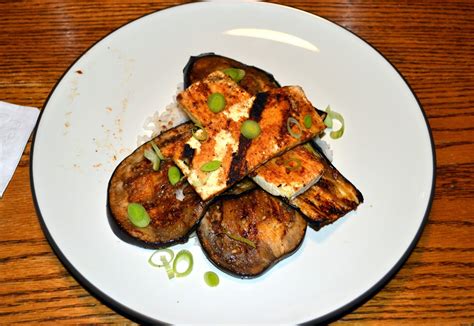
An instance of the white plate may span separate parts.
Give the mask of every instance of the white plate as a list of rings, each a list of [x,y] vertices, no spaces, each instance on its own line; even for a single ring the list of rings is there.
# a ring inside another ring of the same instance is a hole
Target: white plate
[[[35,137],[32,155],[32,184],[38,211],[47,237],[61,260],[69,270],[87,289],[123,314],[145,321],[162,321],[170,323],[298,323],[313,320],[322,321],[339,316],[377,291],[399,268],[415,245],[427,217],[433,193],[434,173],[434,154],[429,128],[419,103],[402,77],[376,50],[352,33],[322,18],[284,6],[261,3],[196,3],[163,10],[143,17],[124,26],[97,43],[72,65],[52,92],[44,108]],[[222,283],[216,288],[210,288],[203,281],[204,271],[215,270],[194,240],[177,248],[189,248],[195,257],[195,268],[189,277],[169,281],[163,270],[150,267],[146,261],[152,251],[132,246],[119,240],[110,229],[106,216],[106,193],[108,180],[117,164],[134,149],[146,117],[170,103],[182,78],[182,69],[190,56],[204,52],[215,52],[270,71],[284,85],[301,85],[314,105],[322,109],[329,105],[344,115],[347,126],[344,136],[339,140],[328,139],[333,149],[335,166],[360,189],[366,201],[354,212],[318,232],[308,230],[302,248],[256,280],[241,280],[217,271]]]

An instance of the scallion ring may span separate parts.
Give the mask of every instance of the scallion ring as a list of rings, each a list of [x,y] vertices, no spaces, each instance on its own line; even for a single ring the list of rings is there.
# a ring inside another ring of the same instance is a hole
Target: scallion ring
[[[154,171],[158,171],[159,170],[161,161],[155,151],[148,149],[147,148],[144,152],[144,157],[149,160],[152,164],[152,167]]]
[[[302,165],[302,163],[300,159],[296,158],[290,158],[284,162],[284,166],[289,170],[295,170],[299,169]]]
[[[287,129],[291,136],[297,139],[301,138],[302,133],[302,129],[300,124],[295,118],[291,117],[287,119]],[[299,130],[299,132],[294,132],[293,130],[293,126],[297,126]]]
[[[127,211],[130,222],[134,225],[138,227],[145,227],[149,225],[151,220],[146,210],[141,204],[137,203],[129,203],[127,207]]]
[[[200,169],[204,172],[211,172],[216,170],[221,166],[222,162],[218,160],[213,160],[203,164]]]
[[[339,113],[331,110],[330,106],[326,107],[327,116],[324,121],[325,125],[329,128],[333,129],[333,120],[336,120],[340,122],[341,126],[338,130],[332,130],[330,133],[330,137],[334,139],[338,139],[338,138],[342,137],[343,133],[344,133],[345,125],[343,116]]]
[[[153,149],[160,160],[165,160],[165,159],[164,155],[163,155],[158,147],[153,140],[152,142],[151,140],[151,144]]]
[[[245,71],[241,69],[235,68],[226,68],[228,69],[224,69],[223,72],[230,77],[237,83],[241,81],[244,77],[245,75]]]
[[[162,248],[164,249],[161,249],[154,251],[152,255],[149,257],[148,262],[151,266],[156,267],[166,267],[162,264],[156,264],[153,260],[153,258],[156,254],[161,253],[167,253],[169,256],[168,263],[171,263],[173,260],[174,256],[175,256],[173,251],[171,249],[167,248]],[[161,261],[161,257],[165,257],[164,256],[163,254],[160,258]]]
[[[179,251],[176,256],[173,262],[173,269],[176,276],[177,277],[183,277],[188,275],[191,273],[193,266],[193,257],[191,253],[187,250],[183,249],[184,250]],[[183,272],[179,272],[177,268],[177,265],[181,262],[179,261],[184,261],[188,264],[186,268]]]
[[[212,287],[216,287],[219,283],[219,279],[218,275],[214,272],[210,271],[207,271],[204,275],[204,280],[208,286]]]
[[[303,122],[304,126],[308,129],[311,128],[312,124],[312,118],[310,114],[308,114],[304,116],[304,120]]]
[[[201,127],[197,126],[194,126],[192,129],[192,133],[193,137],[199,141],[206,141],[208,138],[208,134],[206,130]]]
[[[175,274],[175,272],[173,268],[171,266],[171,261],[166,260],[166,257],[164,256],[160,256],[160,260],[161,260],[165,269],[167,273],[168,278],[170,279],[174,278]]]
[[[242,135],[248,139],[253,139],[257,138],[260,134],[261,133],[261,129],[259,125],[256,121],[250,120],[246,120],[241,126],[240,130]]]
[[[225,108],[226,104],[226,101],[224,95],[220,93],[216,92],[209,95],[207,102],[208,107],[213,113],[217,113],[221,111]]]
[[[168,178],[171,185],[175,185],[180,181],[181,177],[181,173],[179,169],[175,166],[171,166],[168,170]]]

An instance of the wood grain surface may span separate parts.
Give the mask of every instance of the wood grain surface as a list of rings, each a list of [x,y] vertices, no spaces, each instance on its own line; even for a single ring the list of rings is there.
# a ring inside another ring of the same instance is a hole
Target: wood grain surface
[[[427,115],[436,144],[437,168],[436,192],[428,223],[416,248],[402,269],[378,294],[340,319],[335,323],[474,325],[474,1],[421,1],[287,1],[283,3],[327,18],[358,34],[381,52],[397,67],[416,93]],[[95,42],[118,27],[147,13],[180,3],[175,1],[115,0],[94,1],[86,0],[32,0],[28,1],[0,0],[0,100],[41,108],[52,88],[70,64]],[[118,314],[92,296],[72,278],[52,251],[41,229],[31,195],[29,175],[29,143],[9,186],[0,202],[0,324],[23,323],[133,323],[128,319]]]

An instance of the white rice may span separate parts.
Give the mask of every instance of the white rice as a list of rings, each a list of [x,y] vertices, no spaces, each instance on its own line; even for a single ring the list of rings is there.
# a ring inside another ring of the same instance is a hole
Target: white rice
[[[156,111],[150,116],[146,118],[143,125],[143,129],[137,137],[137,145],[139,146],[155,137],[162,132],[163,132],[189,120],[188,116],[184,111],[178,104],[176,100],[176,95],[183,90],[183,83],[177,85],[176,93],[173,97],[173,102],[167,105],[164,110],[160,110]]]
[[[317,144],[322,151],[323,153],[330,162],[334,161],[333,160],[333,152],[331,148],[330,147],[329,143],[328,143],[320,138],[321,137],[318,137],[314,138],[315,143]]]

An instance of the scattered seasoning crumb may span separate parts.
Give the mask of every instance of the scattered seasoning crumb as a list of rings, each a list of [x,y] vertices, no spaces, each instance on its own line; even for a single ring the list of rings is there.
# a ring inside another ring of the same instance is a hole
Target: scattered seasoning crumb
[[[66,128],[70,127],[70,123],[69,122],[65,122],[64,125]]]
[[[83,74],[82,70],[76,70],[76,73],[79,74]]]
[[[112,112],[113,109],[111,107],[107,107],[106,110],[108,112]]]
[[[93,166],[94,168],[98,168],[102,166],[102,164],[100,163],[95,164]]]
[[[113,155],[113,160],[116,161],[117,159],[116,155]]]

